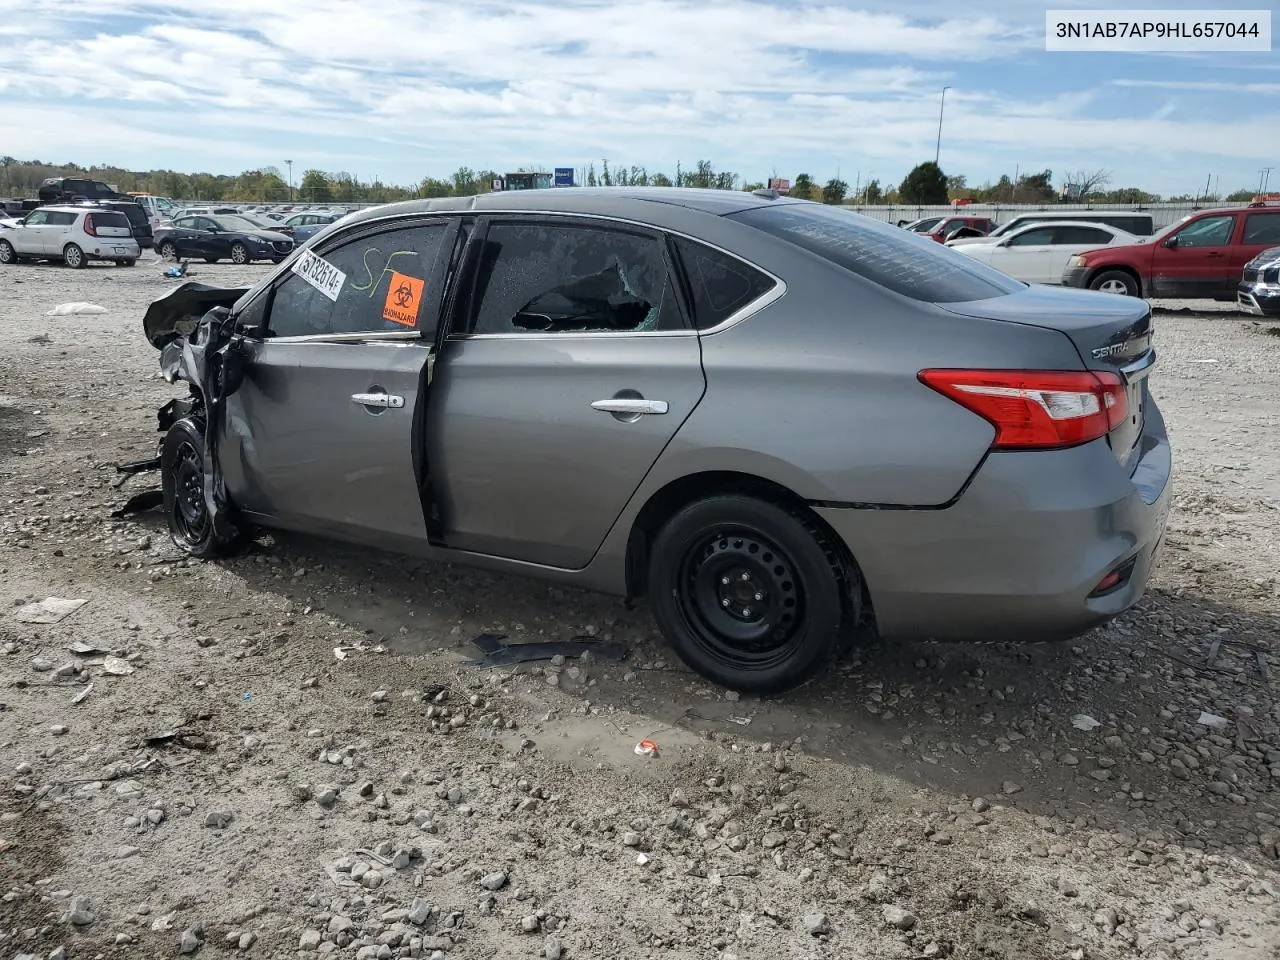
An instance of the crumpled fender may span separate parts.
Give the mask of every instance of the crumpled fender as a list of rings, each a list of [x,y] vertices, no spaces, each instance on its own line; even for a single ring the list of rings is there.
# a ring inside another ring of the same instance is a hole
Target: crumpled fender
[[[234,509],[227,496],[219,456],[219,437],[222,431],[226,400],[243,382],[246,361],[250,348],[247,339],[236,332],[230,309],[248,288],[220,289],[192,282],[180,286],[152,303],[144,317],[144,330],[150,342],[161,350],[160,365],[166,382],[187,381],[203,399],[205,422],[203,432],[205,465],[204,499],[216,535],[229,538],[235,534]]]
[[[212,308],[218,306],[232,307],[251,287],[222,288],[191,281],[174,287],[149,305],[143,319],[144,333],[153,346],[160,350],[175,339],[193,332],[203,315]]]

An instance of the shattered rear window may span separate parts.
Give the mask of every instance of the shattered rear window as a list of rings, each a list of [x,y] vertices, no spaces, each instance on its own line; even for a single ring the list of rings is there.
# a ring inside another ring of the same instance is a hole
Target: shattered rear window
[[[923,237],[864,216],[816,204],[793,204],[762,206],[727,216],[798,246],[900,295],[931,303],[965,302],[1002,296],[1022,290],[1026,285],[973,259]]]

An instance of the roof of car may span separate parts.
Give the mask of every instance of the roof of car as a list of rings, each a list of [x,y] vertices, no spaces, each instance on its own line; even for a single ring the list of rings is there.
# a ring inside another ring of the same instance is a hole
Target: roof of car
[[[724,215],[766,205],[804,202],[783,197],[773,198],[751,192],[696,188],[634,187],[587,187],[583,188],[549,188],[532,190],[500,191],[473,196],[412,200],[364,209],[349,216],[352,223],[394,215],[437,212],[475,211],[479,213],[502,211],[534,211],[607,215],[634,215],[647,203],[663,203],[715,215]]]
[[[1019,230],[1034,229],[1041,229],[1047,226],[1075,226],[1096,229],[1108,230],[1120,233],[1127,233],[1122,229],[1111,224],[1094,221],[1078,220],[1065,217],[1061,219],[1052,219],[1042,220],[1037,218],[1038,222],[1020,227]]]

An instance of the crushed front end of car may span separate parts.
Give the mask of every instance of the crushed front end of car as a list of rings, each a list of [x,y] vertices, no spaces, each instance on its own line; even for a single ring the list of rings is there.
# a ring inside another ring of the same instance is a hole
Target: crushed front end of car
[[[187,397],[169,399],[157,412],[159,438],[156,456],[115,467],[125,476],[164,468],[166,438],[178,423],[198,434],[202,441],[203,468],[200,495],[202,509],[215,541],[232,541],[241,534],[223,484],[217,449],[227,397],[237,390],[243,379],[245,363],[244,337],[236,331],[231,309],[250,287],[219,288],[187,281],[152,302],[143,317],[143,329],[148,341],[160,351],[160,373],[168,383],[186,382],[189,388]]]

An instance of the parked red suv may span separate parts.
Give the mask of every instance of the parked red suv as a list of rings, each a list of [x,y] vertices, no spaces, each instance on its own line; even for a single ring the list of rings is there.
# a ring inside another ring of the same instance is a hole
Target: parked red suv
[[[964,234],[964,236],[986,236],[997,225],[987,216],[941,216],[924,218],[906,225],[904,229],[927,235],[939,243],[944,243],[958,230],[964,229],[977,232]]]
[[[1244,265],[1266,249],[1280,243],[1280,206],[1220,209],[1200,211],[1163,230],[1144,243],[1112,246],[1083,252],[1069,258],[1062,280],[1063,285],[1135,296],[1234,300]]]

